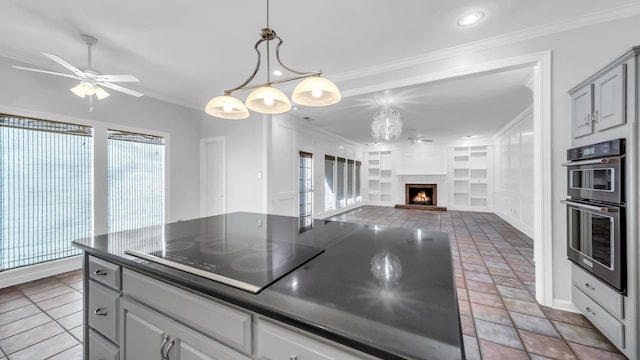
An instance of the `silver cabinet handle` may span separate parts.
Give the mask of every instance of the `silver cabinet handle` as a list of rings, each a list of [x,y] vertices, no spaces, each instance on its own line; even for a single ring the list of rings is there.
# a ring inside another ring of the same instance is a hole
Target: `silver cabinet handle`
[[[164,352],[164,348],[169,339],[169,336],[166,336],[163,340],[161,344],[160,352],[162,360],[168,360],[165,355]]]
[[[584,122],[586,126],[589,126],[590,124],[589,119],[590,121],[590,115],[586,115],[584,119]]]
[[[94,275],[99,276],[106,276],[107,274],[108,273],[104,270],[99,269],[94,271]]]
[[[170,354],[169,354],[171,349],[175,343],[175,339],[172,339],[166,349],[164,357],[166,360],[170,360]]]
[[[594,124],[598,122],[599,120],[598,116],[599,114],[598,110],[595,110],[593,114],[592,115],[592,121]]]
[[[589,283],[585,283],[585,287],[593,291],[596,289],[591,285]]]
[[[94,314],[97,316],[106,316],[109,314],[104,310],[106,309],[101,308],[97,308],[94,310]]]
[[[596,314],[590,307],[586,307],[586,311],[591,314],[595,316],[596,316]]]
[[[292,356],[291,354],[289,360],[297,360],[297,356],[292,354]]]

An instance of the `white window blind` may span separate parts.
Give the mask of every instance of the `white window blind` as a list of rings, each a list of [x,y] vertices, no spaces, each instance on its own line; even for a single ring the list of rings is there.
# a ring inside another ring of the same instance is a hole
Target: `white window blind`
[[[362,164],[360,161],[356,161],[355,174],[355,202],[357,203],[361,203],[361,172]]]
[[[345,189],[345,181],[346,163],[346,159],[337,157],[337,162],[336,182],[337,186],[336,193],[336,198],[337,208],[341,208],[346,206]]]
[[[327,155],[325,155],[325,169],[324,180],[325,198],[324,203],[325,207],[325,211],[330,211],[335,209],[334,190],[334,175],[335,169],[336,157]]]
[[[0,271],[58,259],[79,254],[80,250],[71,246],[72,240],[92,235],[92,173],[93,129],[87,126],[0,114]]]
[[[108,131],[108,220],[107,225],[108,233],[143,227],[164,224],[164,157],[165,141],[163,137],[112,130]]]

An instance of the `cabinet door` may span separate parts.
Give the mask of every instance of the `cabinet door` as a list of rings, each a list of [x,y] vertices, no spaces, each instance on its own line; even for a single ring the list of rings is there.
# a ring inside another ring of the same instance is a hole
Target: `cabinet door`
[[[626,82],[626,64],[623,64],[602,75],[594,83],[594,107],[593,120],[596,131],[599,131],[619,125],[624,124],[626,120],[625,112]]]
[[[123,299],[122,302],[122,323],[121,328],[123,332],[121,339],[121,352],[123,360],[160,359],[162,358],[160,353],[163,342],[168,336],[165,329],[169,327],[171,321],[161,315]],[[165,348],[167,348],[167,344],[165,343]]]
[[[571,95],[572,105],[573,137],[575,138],[591,134],[593,130],[591,118],[592,114],[593,92],[593,85],[590,84],[580,89]]]
[[[171,325],[170,331],[172,339],[176,339],[176,347],[169,355],[169,359],[174,360],[176,351],[179,355],[179,360],[249,360],[251,359],[234,350],[196,331],[189,327],[174,321]]]

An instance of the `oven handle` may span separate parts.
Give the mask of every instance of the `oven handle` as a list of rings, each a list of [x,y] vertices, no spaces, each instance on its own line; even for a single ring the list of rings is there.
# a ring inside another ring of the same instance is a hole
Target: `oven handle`
[[[619,212],[619,208],[615,207],[601,206],[587,205],[587,204],[575,202],[567,200],[562,200],[559,202],[569,205],[584,209],[600,212],[605,213],[615,213]]]
[[[573,166],[585,165],[604,164],[617,163],[621,160],[623,156],[616,156],[612,157],[606,158],[601,158],[591,159],[579,161],[573,161],[565,162],[560,165],[566,167]]]

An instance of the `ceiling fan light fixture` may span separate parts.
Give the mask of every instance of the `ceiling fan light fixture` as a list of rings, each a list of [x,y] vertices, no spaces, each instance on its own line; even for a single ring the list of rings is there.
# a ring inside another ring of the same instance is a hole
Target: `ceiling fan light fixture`
[[[93,84],[90,81],[86,80],[82,80],[79,84],[74,87],[70,89],[74,94],[82,98],[83,98],[88,95],[91,96],[95,93],[95,89]]]
[[[99,86],[94,86],[94,90],[96,97],[100,100],[104,99],[110,96],[110,94],[101,87]]]
[[[249,117],[249,112],[246,106],[237,98],[227,95],[215,97],[208,102],[205,108],[205,112],[210,115],[218,118],[238,120],[239,119],[245,119]]]
[[[292,94],[293,101],[301,105],[316,107],[333,105],[341,100],[341,95],[337,86],[329,80],[317,75],[308,78],[299,83],[295,88]]]
[[[269,114],[277,114],[284,113],[291,110],[292,106],[286,95],[280,90],[269,85],[258,88],[252,91],[248,96],[245,102],[247,108],[260,113]]]

